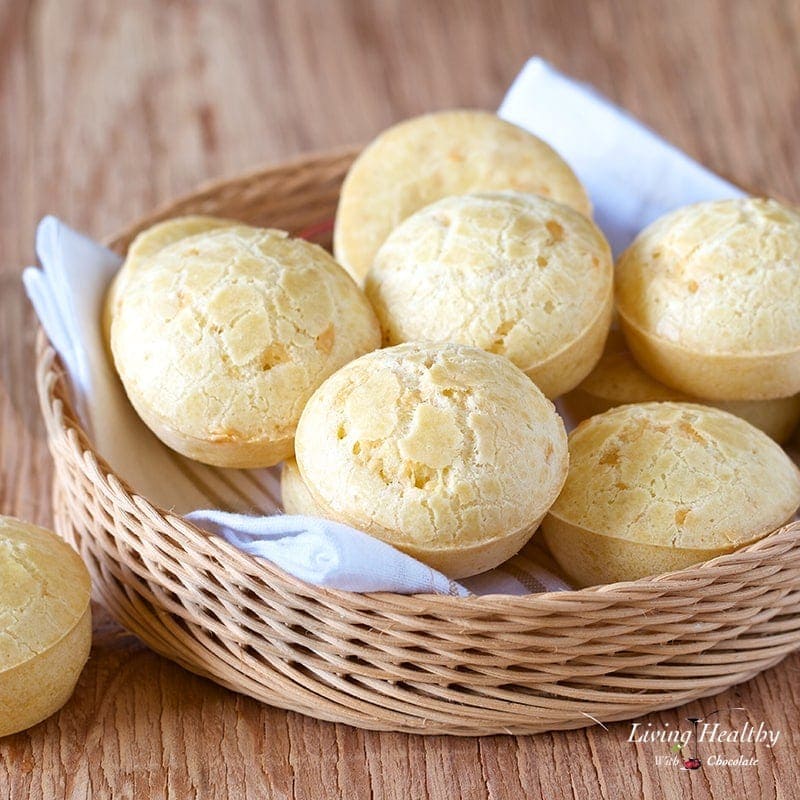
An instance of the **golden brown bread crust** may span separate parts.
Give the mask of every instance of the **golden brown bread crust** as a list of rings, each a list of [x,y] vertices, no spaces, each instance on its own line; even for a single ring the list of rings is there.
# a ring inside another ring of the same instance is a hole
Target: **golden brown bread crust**
[[[324,518],[325,511],[314,499],[306,487],[301,475],[295,457],[290,457],[283,462],[281,470],[281,489],[282,505],[285,513],[311,516]]]
[[[394,230],[381,247],[365,280],[365,289],[381,324],[385,345],[410,341],[459,342],[504,355],[530,376],[547,397],[555,397],[574,387],[593,367],[601,353],[610,324],[613,302],[611,250],[601,232],[587,217],[560,203],[535,195],[512,192],[489,192],[445,198],[415,213]]]
[[[743,418],[780,443],[788,440],[800,421],[800,395],[772,400],[752,401],[705,401],[667,387],[646,373],[633,358],[626,346],[621,331],[612,331],[609,335],[603,355],[591,373],[573,390],[559,399],[561,404],[575,423],[620,405],[635,403],[673,401],[697,403],[714,406]]]
[[[128,276],[137,270],[153,255],[165,247],[183,238],[216,229],[240,224],[235,221],[211,216],[189,215],[165,220],[148,228],[137,235],[128,249],[125,261],[108,288],[103,308],[102,325],[105,340],[110,349],[110,340],[111,322],[117,305],[124,289],[124,283]]]
[[[88,657],[91,641],[90,581],[88,573],[76,552],[51,532],[9,517],[0,517],[0,710],[0,737],[27,728],[49,716],[61,707],[71,695],[78,677]]]
[[[621,406],[583,422],[570,435],[570,471],[562,492],[542,524],[545,540],[565,573],[580,583],[604,583],[651,574],[670,564],[687,566],[686,552],[692,551],[701,560],[735,549],[764,536],[786,522],[800,505],[800,472],[779,445],[744,420],[717,409],[693,404],[668,402]],[[597,543],[596,537],[607,537],[618,541]],[[584,532],[589,543],[579,546]],[[587,562],[587,553],[595,553]]]
[[[399,223],[421,208],[445,197],[479,191],[512,190],[539,194],[569,205],[587,216],[592,212],[587,194],[570,168],[551,147],[530,133],[485,111],[457,110],[433,113],[404,121],[386,130],[367,147],[353,164],[343,184],[334,229],[334,252],[337,259],[357,281],[363,280],[380,246]]]
[[[288,236],[285,232],[241,226],[215,230],[184,238],[158,251],[139,269],[128,276],[112,323],[112,350],[117,368],[130,400],[144,421],[167,445],[189,457],[220,467],[268,467],[291,455],[294,431],[304,404],[316,387],[341,365],[381,344],[377,320],[361,290],[321,247]]]
[[[800,318],[796,308],[800,290],[800,212],[773,200],[748,199],[699,203],[670,213],[643,231],[621,257],[616,269],[616,300],[622,327],[634,357],[651,375],[672,388],[709,400],[757,400],[787,397],[800,392]]]
[[[369,533],[441,569],[451,577],[462,577],[495,566],[526,542],[561,488],[567,469],[566,435],[551,402],[508,360],[475,348],[452,344],[428,345],[412,343],[374,352],[352,362],[332,376],[315,392],[304,411],[297,431],[296,454],[300,475],[316,509],[332,518]]]

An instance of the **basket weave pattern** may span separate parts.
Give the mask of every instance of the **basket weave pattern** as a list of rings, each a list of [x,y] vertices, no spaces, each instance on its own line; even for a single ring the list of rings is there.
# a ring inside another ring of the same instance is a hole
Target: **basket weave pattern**
[[[57,531],[80,551],[91,572],[96,596],[120,622],[158,652],[198,674],[269,704],[370,729],[467,735],[541,732],[629,718],[721,691],[773,665],[800,644],[800,522],[740,551],[679,572],[612,586],[523,597],[494,596],[471,598],[346,593],[312,587],[204,532],[135,495],[99,457],[75,416],[65,375],[45,336],[39,336],[37,359],[37,383],[55,468],[54,499]],[[187,213],[217,214],[297,232],[322,229],[334,213],[339,187],[354,153],[314,157],[211,186],[136,224],[110,243],[122,253],[135,234],[161,218]]]

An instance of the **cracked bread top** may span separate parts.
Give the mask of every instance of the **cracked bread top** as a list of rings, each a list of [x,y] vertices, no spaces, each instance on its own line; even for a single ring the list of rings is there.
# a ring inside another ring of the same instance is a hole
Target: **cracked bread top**
[[[106,295],[103,313],[103,325],[106,337],[110,340],[110,330],[111,322],[128,276],[138,269],[153,255],[165,247],[183,238],[223,227],[229,227],[240,224],[232,220],[202,215],[191,215],[168,219],[153,225],[138,234],[129,246],[124,263],[113,279]]]
[[[427,548],[465,546],[491,540],[535,526],[556,497],[565,479],[568,461],[565,429],[553,406],[521,371],[504,358],[464,345],[409,343],[367,354],[339,370],[315,392],[302,414],[296,437],[296,459],[306,487],[318,505],[329,508],[338,519],[393,543]]]
[[[116,365],[133,405],[158,435],[179,450],[169,432],[192,441],[265,445],[264,459],[249,453],[246,465],[226,457],[227,466],[265,466],[292,452],[267,452],[273,443],[291,441],[302,408],[314,389],[338,367],[381,344],[377,321],[365,297],[345,271],[321,248],[280,231],[239,226],[219,229],[184,238],[161,249],[127,279],[112,326],[112,349]],[[218,463],[206,452],[202,460]]]
[[[800,506],[800,472],[784,451],[766,435],[742,419],[721,410],[689,403],[664,402],[621,406],[588,419],[573,430],[569,436],[570,470],[564,488],[549,514],[572,525],[597,534],[655,546],[695,549],[734,548],[759,538],[785,523]]]
[[[124,266],[128,270],[135,270],[159,251],[171,244],[187,237],[226,227],[248,227],[237,221],[218,217],[202,215],[188,215],[166,219],[157,223],[140,232],[132,241],[127,251]]]
[[[615,275],[617,308],[624,319],[643,331],[690,350],[708,354],[762,355],[800,351],[800,318],[796,308],[800,290],[800,211],[771,200],[749,198],[700,203],[681,208],[659,219],[642,232],[620,258]]]
[[[76,552],[52,532],[10,517],[0,516],[0,674],[30,660],[55,644],[79,622],[90,604],[90,580],[87,570]]]
[[[558,357],[603,317],[611,320],[613,264],[609,244],[591,220],[567,206],[535,195],[513,192],[494,192],[448,197],[415,213],[394,230],[381,247],[365,282],[365,289],[381,324],[385,344],[416,340],[451,341],[473,345],[507,357],[525,372]]]
[[[454,110],[423,115],[400,123],[383,132],[360,155],[353,164],[343,184],[335,221],[334,250],[337,259],[359,282],[366,275],[380,246],[397,225],[417,210],[447,196],[487,190],[519,190],[543,195],[567,204],[588,216],[592,211],[586,192],[566,162],[548,145],[537,137],[491,113],[471,110]]]

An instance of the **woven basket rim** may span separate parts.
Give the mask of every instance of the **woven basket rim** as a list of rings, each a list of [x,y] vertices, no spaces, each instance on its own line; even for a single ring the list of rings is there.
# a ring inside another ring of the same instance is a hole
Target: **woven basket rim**
[[[362,598],[364,604],[392,604],[415,605],[419,614],[441,604],[458,604],[458,608],[490,611],[501,603],[507,611],[515,606],[521,609],[554,607],[592,598],[610,603],[640,599],[645,595],[677,590],[682,582],[695,585],[698,580],[714,581],[717,568],[728,567],[735,571],[744,569],[767,549],[800,546],[800,521],[792,521],[753,543],[731,553],[679,570],[629,581],[561,591],[514,595],[501,594],[461,597],[437,594],[404,595],[391,592],[370,592],[360,593],[316,586],[293,576],[270,562],[243,552],[219,536],[202,529],[183,517],[172,513],[139,494],[116,473],[97,451],[78,418],[70,398],[69,381],[59,357],[41,326],[37,335],[37,381],[42,409],[48,429],[76,443],[82,450],[82,458],[88,467],[111,491],[120,492],[146,516],[159,517],[181,536],[203,541],[227,560],[244,567],[249,574],[263,573],[277,577],[305,595],[311,593],[331,603],[345,602],[352,604],[356,598]]]
[[[316,163],[324,163],[334,159],[353,159],[364,147],[350,144],[327,150],[316,150],[284,160],[266,161],[251,170],[228,177],[211,178],[200,182],[193,190],[184,192],[169,200],[160,203],[150,212],[137,218],[134,222],[101,239],[102,244],[119,254],[118,242],[128,237],[132,230],[140,230],[161,220],[175,215],[171,210],[177,205],[182,205],[216,193],[222,188],[237,180],[255,177],[273,172],[277,169],[292,170],[306,168]]]

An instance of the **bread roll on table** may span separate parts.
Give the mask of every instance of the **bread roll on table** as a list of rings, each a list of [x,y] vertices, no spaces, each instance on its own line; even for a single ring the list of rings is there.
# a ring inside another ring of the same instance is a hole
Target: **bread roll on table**
[[[52,532],[12,518],[0,516],[0,737],[29,728],[52,715],[66,703],[88,658],[91,642],[90,580],[87,570],[76,552]]]

